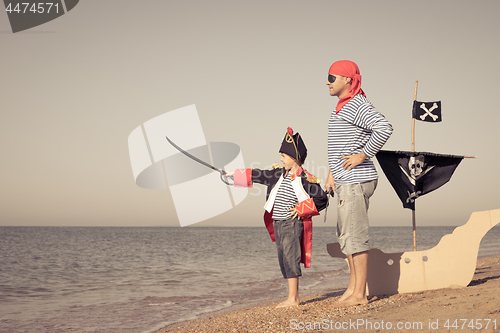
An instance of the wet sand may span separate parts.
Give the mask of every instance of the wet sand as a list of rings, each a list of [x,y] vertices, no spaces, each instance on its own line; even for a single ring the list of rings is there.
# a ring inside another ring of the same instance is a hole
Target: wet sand
[[[413,293],[375,296],[369,298],[369,304],[345,309],[335,309],[331,306],[342,294],[344,289],[333,290],[314,295],[301,297],[301,303],[298,307],[275,309],[280,300],[249,307],[241,306],[237,308],[208,314],[202,318],[184,322],[161,329],[155,333],[176,332],[295,332],[299,331],[308,332],[412,332],[500,332],[500,257],[479,258],[473,279],[467,287],[453,289],[449,288]]]

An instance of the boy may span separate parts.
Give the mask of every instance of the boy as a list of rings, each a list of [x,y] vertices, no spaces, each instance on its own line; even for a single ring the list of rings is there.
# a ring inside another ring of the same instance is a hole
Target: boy
[[[272,170],[249,169],[238,169],[233,172],[228,172],[227,175],[233,177],[235,186],[244,187],[252,187],[254,182],[266,185],[267,189],[264,220],[272,241],[276,243],[280,268],[284,278],[288,280],[289,295],[286,300],[277,305],[277,308],[295,306],[299,306],[298,287],[298,277],[301,276],[300,261],[306,268],[310,267],[312,236],[312,225],[311,216],[318,215],[320,211],[326,207],[328,200],[326,194],[319,185],[320,180],[301,168],[307,155],[307,149],[299,133],[294,134],[292,129],[288,128],[280,149],[282,166],[274,165]]]

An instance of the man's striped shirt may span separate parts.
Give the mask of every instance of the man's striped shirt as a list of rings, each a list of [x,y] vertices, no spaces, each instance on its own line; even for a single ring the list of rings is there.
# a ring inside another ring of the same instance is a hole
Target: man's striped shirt
[[[336,115],[335,108],[333,111],[329,121],[328,132],[328,156],[329,166],[336,184],[350,184],[370,181],[378,178],[377,172],[371,159],[383,146],[389,138],[392,133],[393,129],[390,123],[376,110],[368,99],[362,95],[355,95]],[[344,156],[360,153],[362,150],[368,157],[364,162],[349,171],[343,169],[342,165],[344,161],[340,159]]]
[[[283,220],[290,219],[293,212],[288,210],[294,207],[298,202],[298,200],[292,185],[291,180],[291,172],[288,172],[287,176],[283,180],[280,185],[276,194],[276,197],[274,202],[272,220]]]

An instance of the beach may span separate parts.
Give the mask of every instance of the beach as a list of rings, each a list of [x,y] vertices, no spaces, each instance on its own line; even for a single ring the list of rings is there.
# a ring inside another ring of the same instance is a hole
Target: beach
[[[453,291],[385,296],[370,299],[370,305],[346,310],[329,309],[348,284],[349,274],[345,260],[331,257],[325,249],[334,236],[335,227],[316,228],[313,234],[313,265],[304,271],[300,281],[301,305],[297,308],[275,310],[275,305],[287,295],[287,288],[277,263],[275,244],[270,241],[266,228],[96,228],[0,227],[0,268],[0,332],[21,333],[51,332],[153,333],[165,327],[164,332],[294,332],[308,323],[332,321],[333,331],[356,331],[352,329],[335,329],[335,324],[340,325],[346,320],[412,321],[417,319],[429,325],[429,319],[439,319],[439,325],[443,325],[450,314],[464,315],[471,319],[496,318],[487,312],[500,308],[493,295],[498,294],[499,267],[500,249],[500,226],[495,226],[483,237],[478,252],[478,269],[470,287]],[[387,254],[410,250],[412,246],[411,227],[371,227],[370,234],[374,246]],[[453,232],[454,227],[420,227],[419,250],[431,249],[446,235]],[[479,306],[458,311],[453,306],[466,305],[468,301]]]
[[[500,332],[500,256],[478,259],[475,273],[472,280],[467,287],[457,288],[448,288],[412,293],[373,296],[369,298],[369,304],[345,309],[333,309],[332,304],[343,294],[343,289],[328,290],[327,292],[301,297],[301,303],[298,307],[275,309],[276,304],[282,300],[277,300],[247,307],[243,306],[232,310],[228,309],[213,313],[207,314],[200,318],[183,322],[160,329],[155,333],[178,332],[289,332],[303,331],[342,332],[348,331],[359,332],[405,332],[409,331],[434,332]]]

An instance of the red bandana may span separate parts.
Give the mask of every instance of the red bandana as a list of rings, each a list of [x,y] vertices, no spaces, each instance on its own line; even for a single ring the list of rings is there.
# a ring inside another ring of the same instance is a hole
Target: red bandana
[[[336,114],[340,111],[344,105],[348,103],[355,95],[361,94],[366,97],[366,96],[361,87],[361,77],[360,72],[358,66],[354,62],[346,60],[342,60],[336,62],[332,64],[329,70],[329,74],[342,76],[352,78],[352,83],[351,88],[348,94],[340,99],[336,107]]]

